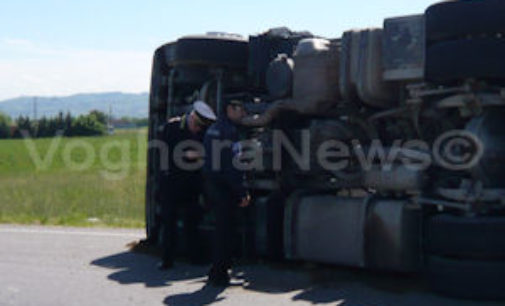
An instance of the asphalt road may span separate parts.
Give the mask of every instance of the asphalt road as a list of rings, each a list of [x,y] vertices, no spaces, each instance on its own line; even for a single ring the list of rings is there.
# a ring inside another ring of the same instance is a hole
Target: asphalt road
[[[380,275],[358,270],[311,266],[300,267],[294,264],[281,267],[268,267],[261,265],[237,266],[236,279],[239,285],[222,290],[204,286],[205,277],[208,267],[197,267],[178,262],[170,272],[159,272],[156,268],[157,259],[147,255],[131,253],[125,245],[143,237],[143,232],[138,230],[84,229],[49,227],[31,227],[0,225],[0,305],[34,305],[38,306],[79,305],[206,305],[210,304],[225,305],[283,305],[287,304],[304,305],[312,304],[351,305],[498,305],[498,303],[483,303],[448,299],[430,293],[418,278],[392,275]]]

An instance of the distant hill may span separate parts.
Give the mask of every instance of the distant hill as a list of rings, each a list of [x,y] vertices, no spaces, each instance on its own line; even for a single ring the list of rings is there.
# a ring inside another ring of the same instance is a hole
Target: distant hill
[[[92,110],[96,109],[108,113],[111,106],[112,108],[112,115],[117,118],[124,117],[144,118],[148,116],[148,93],[131,94],[116,92],[108,93],[86,94],[79,94],[63,97],[37,97],[37,117],[45,116],[50,117],[55,116],[61,111],[65,113],[68,111],[74,116],[87,113]],[[33,113],[34,97],[20,97],[12,99],[0,101],[0,112],[5,113],[15,119],[21,115],[33,117]]]

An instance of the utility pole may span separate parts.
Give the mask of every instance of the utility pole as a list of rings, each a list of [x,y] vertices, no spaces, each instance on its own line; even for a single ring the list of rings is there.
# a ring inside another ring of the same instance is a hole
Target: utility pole
[[[35,123],[37,120],[37,97],[34,97],[33,102],[33,116]]]

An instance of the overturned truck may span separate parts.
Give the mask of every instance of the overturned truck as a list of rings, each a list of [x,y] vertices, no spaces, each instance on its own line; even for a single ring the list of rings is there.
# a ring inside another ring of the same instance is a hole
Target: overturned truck
[[[422,272],[436,291],[450,295],[472,298],[504,298],[505,292],[505,120],[505,2],[497,0],[440,2],[429,7],[424,14],[386,19],[383,28],[346,31],[340,38],[328,39],[305,32],[293,32],[285,28],[278,28],[246,39],[240,36],[220,33],[184,37],[158,48],[154,55],[150,98],[149,141],[161,140],[160,128],[170,117],[186,113],[196,99],[203,99],[217,111],[225,101],[241,100],[250,115],[243,120],[245,145],[242,157],[247,169],[247,184],[253,195],[254,203],[241,223],[236,252],[242,256],[265,257],[286,260],[301,260],[397,272]],[[159,231],[160,151],[154,146],[149,149],[146,206],[147,236],[156,241]],[[210,237],[213,221],[210,213],[201,227],[202,233]]]

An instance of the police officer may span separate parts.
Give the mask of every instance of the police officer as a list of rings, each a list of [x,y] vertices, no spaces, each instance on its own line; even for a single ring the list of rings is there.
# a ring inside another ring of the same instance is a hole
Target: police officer
[[[240,101],[232,101],[227,103],[217,122],[208,129],[204,138],[204,144],[206,156],[203,170],[204,174],[204,190],[207,200],[215,212],[216,224],[213,257],[213,264],[208,276],[208,284],[216,286],[228,286],[230,279],[228,271],[231,266],[234,229],[234,215],[237,208],[249,206],[250,198],[244,186],[244,174],[235,167],[233,162],[240,152],[239,137],[237,126],[239,122],[245,115],[244,107]]]
[[[162,262],[158,265],[161,270],[172,268],[176,241],[176,235],[178,210],[182,210],[184,219],[184,234],[187,248],[186,252],[192,262],[199,262],[199,255],[198,242],[200,241],[197,227],[203,214],[198,202],[201,193],[202,181],[201,174],[198,168],[198,163],[203,161],[202,153],[198,149],[198,144],[202,147],[201,142],[206,128],[216,120],[216,116],[210,107],[202,101],[196,101],[191,112],[181,117],[171,118],[164,128],[163,132],[164,140],[168,148],[168,169],[162,169],[161,203],[162,231]]]

